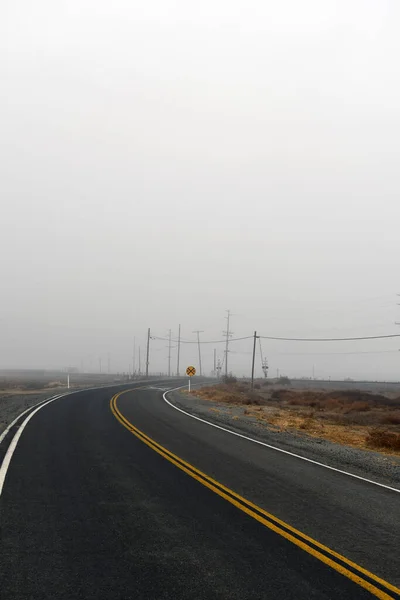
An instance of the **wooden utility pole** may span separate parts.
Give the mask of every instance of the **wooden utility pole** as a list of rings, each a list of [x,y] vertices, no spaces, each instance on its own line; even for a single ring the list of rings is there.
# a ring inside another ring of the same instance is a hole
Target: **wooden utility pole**
[[[150,337],[150,328],[148,328],[147,344],[146,363],[146,378],[148,377],[149,373],[149,355]]]
[[[254,387],[254,375],[255,365],[256,345],[257,337],[257,333],[255,330],[254,335],[253,351],[252,364],[251,383],[251,389],[255,388]]]
[[[177,359],[177,377],[179,377],[180,373],[180,352],[181,334],[181,326],[179,323],[178,336],[178,340]]]
[[[169,339],[168,352],[168,377],[172,376],[171,375],[171,340],[172,332],[170,328],[169,330],[169,334],[168,341]]]
[[[202,375],[202,369],[201,354],[200,337],[200,333],[204,332],[200,330],[197,330],[192,332],[197,334],[198,351],[199,361],[199,373],[201,377]]]

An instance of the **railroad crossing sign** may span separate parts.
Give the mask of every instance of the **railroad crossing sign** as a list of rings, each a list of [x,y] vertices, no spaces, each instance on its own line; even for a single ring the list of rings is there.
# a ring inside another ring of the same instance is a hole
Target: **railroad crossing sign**
[[[196,370],[194,366],[188,366],[186,370],[186,374],[190,377],[194,376],[196,374]]]

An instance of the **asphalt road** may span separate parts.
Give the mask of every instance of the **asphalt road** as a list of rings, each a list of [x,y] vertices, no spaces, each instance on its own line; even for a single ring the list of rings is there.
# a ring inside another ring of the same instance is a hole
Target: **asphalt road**
[[[53,402],[35,414],[22,433],[6,475],[1,502],[0,590],[4,600],[147,599],[317,599],[400,598],[393,585],[399,586],[400,494],[319,467],[244,440],[191,419],[166,405],[159,389],[138,389],[122,394],[110,404],[119,387],[79,392]]]

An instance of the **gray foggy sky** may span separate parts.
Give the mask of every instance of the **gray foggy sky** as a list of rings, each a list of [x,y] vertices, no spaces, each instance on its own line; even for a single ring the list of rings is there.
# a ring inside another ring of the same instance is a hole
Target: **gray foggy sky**
[[[220,339],[227,307],[233,311],[232,328],[236,336],[251,335],[254,329],[264,335],[303,337],[340,337],[400,333],[393,321],[400,321],[399,238],[400,80],[398,75],[400,6],[396,0],[280,0],[204,0],[200,3],[166,0],[127,1],[78,0],[4,0],[0,7],[0,121],[1,273],[0,366],[64,367],[74,365],[97,370],[99,355],[105,364],[110,351],[113,369],[128,370],[134,334],[143,349],[148,325],[158,337],[182,323],[182,336],[194,340],[193,329],[204,329],[203,339]],[[310,375],[314,363],[317,375],[399,378],[400,340],[325,344],[262,342],[274,375],[277,368],[290,375]],[[239,375],[248,371],[251,342],[232,344],[231,366]],[[153,341],[151,369],[165,370],[167,352],[164,342]],[[186,346],[182,352],[182,363],[196,362],[196,346]],[[204,369],[211,369],[213,345],[204,347]],[[367,354],[386,349],[393,353]]]

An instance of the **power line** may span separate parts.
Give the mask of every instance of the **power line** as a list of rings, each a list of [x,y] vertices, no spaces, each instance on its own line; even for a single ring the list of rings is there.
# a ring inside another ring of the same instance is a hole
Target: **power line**
[[[272,355],[293,356],[321,356],[344,355],[348,355],[371,354],[386,354],[390,353],[393,354],[397,354],[400,350],[384,350],[380,351],[370,351],[348,352],[319,352],[309,353],[305,352],[303,353],[279,352],[271,353]]]
[[[203,340],[199,343],[204,344],[215,344],[222,343],[226,344],[226,339],[221,339],[223,340]],[[249,339],[253,339],[253,336],[246,336],[244,337],[234,338],[230,338],[229,342],[236,341],[245,340]],[[181,344],[198,344],[197,340],[193,341],[194,340],[184,340],[180,339]],[[160,337],[154,336],[152,336],[152,339],[157,340],[169,341],[169,338]],[[171,340],[174,344],[178,342],[178,340],[173,339]]]
[[[379,339],[383,339],[396,338],[400,337],[400,334],[387,334],[389,335],[366,336],[338,338],[292,338],[286,337],[264,336],[258,336],[262,339],[266,339],[280,341],[318,342],[345,341],[357,341]],[[222,343],[226,344],[226,339],[222,339],[220,340],[202,340],[200,344],[215,344]],[[242,340],[253,339],[253,336],[243,336],[245,337],[230,338],[229,342],[240,341]],[[184,340],[180,339],[180,344],[198,344],[198,340]],[[152,336],[152,339],[157,340],[169,341],[169,338],[154,336]],[[172,343],[178,343],[179,340],[174,340],[173,338]]]
[[[259,336],[263,339],[286,341],[316,342],[344,341],[370,340],[373,339],[380,339],[395,338],[400,337],[400,334],[391,334],[387,335],[370,336],[358,337],[334,338],[289,338],[283,337],[263,336]]]

